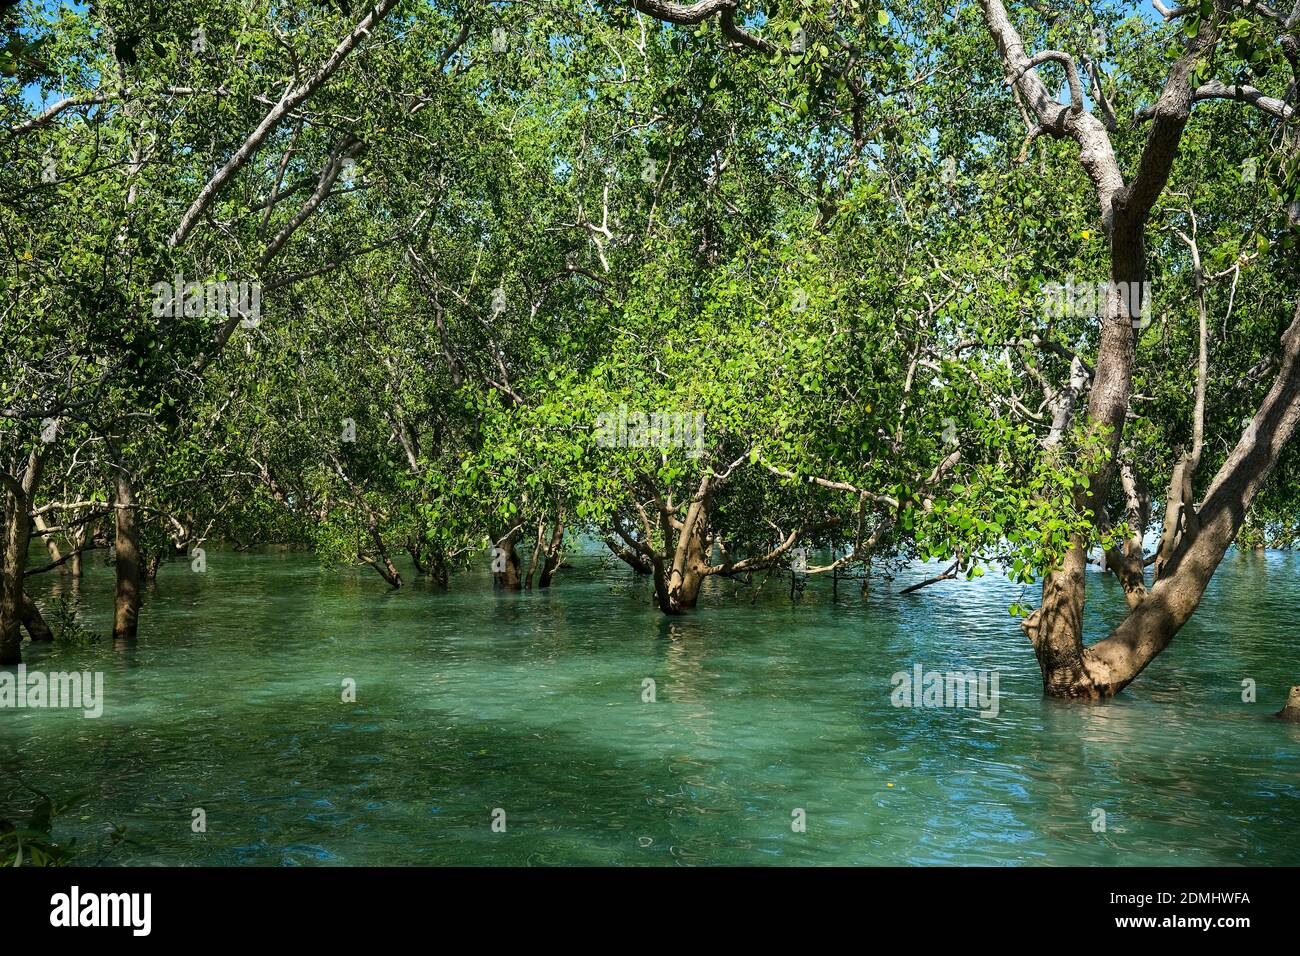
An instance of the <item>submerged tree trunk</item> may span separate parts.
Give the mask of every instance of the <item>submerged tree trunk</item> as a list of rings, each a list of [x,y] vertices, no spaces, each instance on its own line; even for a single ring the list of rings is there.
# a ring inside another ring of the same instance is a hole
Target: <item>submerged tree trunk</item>
[[[544,541],[545,527],[544,522],[539,521],[537,525],[537,531],[535,543],[532,551],[524,581],[524,589],[531,591],[535,574],[542,554],[545,547]]]
[[[371,525],[372,539],[376,553],[372,555],[359,550],[359,559],[377,572],[393,590],[400,589],[403,585],[402,577],[389,555],[376,525]]]
[[[545,552],[545,560],[542,567],[539,584],[540,588],[549,588],[552,584],[562,560],[562,547],[565,524],[563,511],[558,511],[553,525],[551,538]]]
[[[665,614],[676,615],[694,609],[705,578],[714,575],[730,577],[747,576],[756,570],[769,569],[779,564],[792,546],[815,528],[799,527],[790,532],[774,547],[763,553],[737,560],[730,554],[720,534],[710,534],[710,498],[748,458],[747,454],[735,460],[719,476],[710,469],[701,479],[693,497],[674,506],[672,492],[654,501],[659,514],[657,535],[644,505],[636,504],[641,524],[639,537],[632,536],[616,521],[613,528],[627,547],[627,553],[650,564],[654,584],[656,604]],[[622,550],[611,544],[615,553],[636,568],[640,562],[624,556]],[[715,542],[720,547],[722,562],[714,565],[712,558]],[[656,550],[652,542],[655,536],[662,540],[662,550]]]
[[[5,494],[5,531],[3,561],[3,580],[0,584],[0,666],[21,663],[21,629],[22,580],[24,571],[26,548],[24,529],[27,524],[25,503],[20,495],[10,491]]]
[[[564,528],[564,517],[562,509],[558,509],[548,541],[546,534],[546,525],[544,520],[538,522],[535,543],[530,557],[524,585],[526,589],[531,590],[535,576],[540,568],[539,588],[547,588],[551,586],[560,562]]]
[[[1076,540],[1059,567],[1045,575],[1040,605],[1021,625],[1031,642],[1041,670],[1045,695],[1070,698],[1099,696],[1089,679],[1083,659],[1082,627],[1087,553],[1082,543]]]
[[[444,589],[449,585],[450,566],[445,549],[440,542],[428,543],[418,538],[413,538],[408,542],[407,549],[418,574],[428,577],[434,584]]]
[[[384,540],[380,521],[381,517],[371,505],[362,490],[353,482],[343,464],[336,456],[331,456],[330,460],[337,474],[351,493],[360,511],[372,543],[374,554],[369,553],[361,547],[359,540],[357,550],[358,559],[372,568],[395,590],[402,587],[403,581],[390,556]]]
[[[517,527],[502,535],[493,537],[495,550],[492,555],[494,584],[498,587],[508,590],[518,591],[522,590],[523,581],[521,573],[521,562],[516,546],[519,531]]]
[[[139,541],[137,505],[134,489],[128,476],[120,470],[115,479],[115,574],[116,578],[114,619],[112,635],[114,644],[132,644],[136,639],[142,596],[142,562]]]
[[[1100,459],[1083,463],[1089,480],[1076,505],[1102,517],[1120,451],[1132,387],[1137,321],[1143,314],[1146,270],[1145,233],[1154,207],[1164,192],[1193,103],[1197,71],[1218,42],[1223,6],[1213,5],[1170,68],[1156,103],[1143,113],[1150,129],[1130,182],[1125,181],[1105,123],[1086,108],[1075,63],[1067,54],[1046,50],[1032,57],[1001,0],[979,0],[982,15],[1013,86],[1037,124],[1035,132],[1076,143],[1080,166],[1092,184],[1110,244],[1110,280],[1087,410],[1086,433]],[[1163,649],[1194,610],[1214,570],[1237,531],[1258,485],[1270,470],[1292,428],[1300,377],[1293,368],[1297,321],[1283,338],[1288,357],[1268,398],[1216,479],[1200,514],[1174,544],[1153,588],[1126,587],[1131,612],[1105,640],[1085,649],[1083,639],[1086,542],[1076,537],[1059,565],[1044,577],[1041,605],[1023,624],[1040,663],[1046,695],[1073,698],[1104,698],[1120,691]],[[1050,59],[1063,65],[1070,83],[1070,103],[1062,104],[1038,75],[1037,66]],[[1049,436],[1049,445],[1060,444],[1069,415]],[[1266,449],[1255,437],[1262,423],[1270,429]],[[1252,475],[1241,474],[1242,458],[1251,458]]]
[[[393,562],[383,539],[379,521],[379,516],[359,492],[354,489],[354,495],[361,506],[374,552],[370,554],[358,547],[358,558],[377,572],[393,590],[403,587],[403,578]]]
[[[144,563],[144,578],[146,583],[152,585],[156,583],[157,576],[161,562],[161,552],[155,551],[148,555],[147,559]]]
[[[35,515],[33,521],[36,531],[42,533],[42,537],[50,557],[51,563],[59,565],[62,560],[62,555],[53,535],[46,533],[48,526],[42,515]],[[66,567],[60,564],[60,574],[68,573]]]
[[[430,578],[438,587],[445,589],[449,587],[450,573],[450,562],[445,549],[441,544],[436,544],[430,550],[427,562],[428,574]]]
[[[1188,504],[1174,546],[1160,549],[1168,555],[1155,582],[1142,599],[1104,640],[1085,648],[1082,631],[1084,550],[1077,541],[1060,568],[1046,577],[1042,605],[1025,623],[1043,670],[1045,692],[1051,696],[1078,698],[1110,697],[1123,689],[1167,646],[1196,609],[1212,577],[1241,528],[1252,503],[1300,421],[1300,310],[1300,306],[1282,339],[1283,357],[1274,383],[1233,450],[1215,476],[1199,510]]]
[[[1300,722],[1300,685],[1290,688],[1288,698],[1285,705],[1275,716],[1284,719],[1292,721]]]
[[[424,558],[422,546],[418,540],[412,539],[408,541],[407,550],[417,574],[422,575],[428,575],[430,568],[429,564]]]
[[[671,562],[662,558],[655,561],[654,578],[657,602],[662,612],[669,615],[677,615],[695,608],[701,588],[710,566],[706,538],[708,520],[705,502],[701,494],[700,499],[692,503],[678,533],[677,546],[671,556]],[[671,522],[665,517],[665,538],[669,537],[668,526]]]
[[[42,448],[29,453],[25,471],[18,477],[7,474],[1,476],[4,487],[4,522],[3,566],[0,570],[0,665],[21,663],[21,626],[24,619],[25,595],[23,589],[31,530],[30,508],[33,495],[39,484],[46,454]]]
[[[3,562],[3,580],[0,586],[0,666],[21,663],[22,587],[26,561],[28,520],[25,499],[20,495],[10,492],[5,495],[5,532]]]
[[[88,525],[76,525],[69,535],[69,540],[72,550],[67,566],[71,577],[78,580],[82,575],[82,552],[88,540],[93,542],[93,534]]]
[[[23,624],[33,642],[48,642],[53,641],[54,635],[34,601],[24,592],[22,596],[22,603],[20,611]]]
[[[602,539],[613,555],[626,564],[639,576],[649,576],[653,571],[653,566],[650,560],[634,548],[622,545],[615,539],[613,535],[607,534]]]

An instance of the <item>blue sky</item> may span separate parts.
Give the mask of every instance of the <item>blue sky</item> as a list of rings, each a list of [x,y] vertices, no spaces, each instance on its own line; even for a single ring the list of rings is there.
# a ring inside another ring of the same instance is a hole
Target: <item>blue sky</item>
[[[1115,4],[1116,9],[1131,14],[1135,13],[1142,16],[1152,22],[1159,22],[1161,18],[1149,0],[1118,0]],[[58,91],[54,91],[51,95],[43,97],[37,85],[29,85],[23,90],[23,95],[30,109],[36,110],[49,105],[58,99]],[[47,0],[40,4],[42,9],[52,12],[60,7],[65,7],[83,14],[89,9],[86,3]],[[1008,6],[1014,15],[1017,0],[1007,0]],[[1167,0],[1171,6],[1176,0]]]

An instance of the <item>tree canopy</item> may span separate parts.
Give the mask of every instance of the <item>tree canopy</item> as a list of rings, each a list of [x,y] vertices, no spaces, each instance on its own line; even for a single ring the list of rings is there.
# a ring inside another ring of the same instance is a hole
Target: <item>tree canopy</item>
[[[53,5],[26,0],[6,8],[0,59],[0,356],[0,446],[6,533],[0,660],[16,660],[23,625],[37,637],[40,612],[22,591],[25,576],[74,570],[85,552],[111,548],[118,580],[114,636],[133,640],[141,621],[141,586],[166,558],[214,543],[310,545],[325,563],[365,562],[392,588],[416,573],[453,588],[458,570],[490,567],[503,587],[551,586],[574,537],[593,536],[653,584],[664,613],[689,612],[707,579],[814,573],[870,579],[893,561],[940,559],[943,579],[1001,573],[1044,588],[1041,603],[1015,605],[1054,695],[1091,698],[1119,692],[1174,638],[1229,545],[1291,544],[1300,525],[1300,475],[1291,436],[1299,411],[1300,160],[1295,147],[1300,12],[1224,0],[1144,12],[1124,2],[1079,2],[1064,12],[1034,2],[898,0],[375,1]],[[1102,642],[1084,646],[1082,572],[1091,553],[1123,583],[1129,613]],[[29,563],[33,539],[49,547],[49,567]]]

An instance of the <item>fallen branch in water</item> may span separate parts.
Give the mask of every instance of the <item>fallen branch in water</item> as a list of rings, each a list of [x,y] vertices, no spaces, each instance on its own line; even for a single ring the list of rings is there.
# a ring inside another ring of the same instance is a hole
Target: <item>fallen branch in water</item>
[[[928,586],[945,580],[949,580],[955,578],[957,573],[958,561],[954,561],[954,563],[943,573],[903,589],[899,594],[908,594],[919,590]]]

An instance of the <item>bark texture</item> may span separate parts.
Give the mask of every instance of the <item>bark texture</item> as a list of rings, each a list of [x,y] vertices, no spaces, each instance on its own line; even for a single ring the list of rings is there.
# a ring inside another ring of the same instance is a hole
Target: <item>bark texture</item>
[[[52,631],[43,617],[39,608],[25,592],[22,596],[21,616],[23,624],[33,642],[51,642],[55,638]]]
[[[114,513],[115,517],[115,601],[112,637],[115,644],[132,644],[136,639],[142,596],[143,567],[139,541],[137,502],[133,486],[128,476],[120,470],[115,479]]]
[[[1283,708],[1275,715],[1279,718],[1295,722],[1300,722],[1300,685],[1290,687],[1290,689],[1287,701]]]
[[[21,627],[24,620],[25,595],[23,589],[32,525],[30,512],[32,499],[41,479],[45,458],[45,448],[36,448],[29,453],[25,468],[19,476],[4,474],[0,477],[4,486],[4,536],[0,572],[0,665],[21,663]]]

